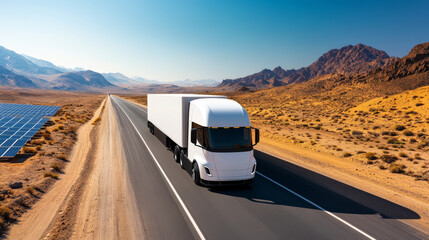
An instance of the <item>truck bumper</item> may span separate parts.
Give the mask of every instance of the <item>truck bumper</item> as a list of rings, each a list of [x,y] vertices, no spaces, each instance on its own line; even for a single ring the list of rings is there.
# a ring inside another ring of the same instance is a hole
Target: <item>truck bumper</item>
[[[241,180],[229,181],[210,181],[202,179],[201,180],[201,184],[204,186],[232,186],[245,185],[249,185],[253,183],[254,182],[254,178],[250,178],[252,179]]]

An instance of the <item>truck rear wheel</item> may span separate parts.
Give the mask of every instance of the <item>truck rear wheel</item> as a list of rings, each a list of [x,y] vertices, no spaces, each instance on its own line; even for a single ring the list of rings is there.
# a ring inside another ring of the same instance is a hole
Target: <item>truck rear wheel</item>
[[[185,169],[184,162],[183,163],[184,158],[184,154],[182,150],[180,154],[180,159],[179,163],[182,169]]]
[[[201,185],[201,181],[199,171],[198,164],[196,162],[193,164],[192,171],[192,178],[195,184],[200,186]]]
[[[174,159],[178,164],[181,160],[180,161],[181,156],[180,156],[181,154],[181,150],[179,146],[177,144],[174,148]]]

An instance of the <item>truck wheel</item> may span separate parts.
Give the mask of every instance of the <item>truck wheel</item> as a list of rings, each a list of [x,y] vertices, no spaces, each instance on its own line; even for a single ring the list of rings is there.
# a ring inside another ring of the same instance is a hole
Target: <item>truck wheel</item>
[[[180,154],[180,159],[179,163],[182,169],[185,169],[184,162],[183,164],[184,154],[182,150]]]
[[[174,159],[178,164],[180,161],[180,157],[181,151],[179,146],[177,144],[174,149]]]
[[[148,122],[148,127],[151,134],[154,135],[154,125],[150,122]]]
[[[199,171],[198,166],[199,165],[195,162],[193,165],[192,172],[192,178],[195,184],[200,186],[201,184]]]

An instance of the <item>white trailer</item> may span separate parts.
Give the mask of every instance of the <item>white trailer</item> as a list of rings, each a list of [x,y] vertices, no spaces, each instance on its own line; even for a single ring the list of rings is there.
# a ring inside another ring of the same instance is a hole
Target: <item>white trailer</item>
[[[256,161],[253,155],[253,147],[259,140],[259,130],[251,128],[249,118],[245,109],[238,103],[224,96],[188,94],[148,94],[148,128],[162,143],[174,152],[174,159],[191,174],[195,184],[210,185],[237,184],[249,184],[253,182],[256,169]]]

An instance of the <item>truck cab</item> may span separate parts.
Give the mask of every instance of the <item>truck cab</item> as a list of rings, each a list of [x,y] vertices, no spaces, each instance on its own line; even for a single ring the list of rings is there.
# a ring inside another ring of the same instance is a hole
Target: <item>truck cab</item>
[[[253,147],[259,140],[259,132],[257,129],[253,130],[247,113],[243,107],[233,100],[218,98],[207,98],[194,100],[190,102],[189,111],[189,139],[187,153],[187,158],[192,164],[191,173],[194,181],[198,181],[204,185],[212,185],[234,183],[241,183],[246,184],[252,182],[255,176],[256,168],[256,161],[253,155]],[[252,142],[252,131],[255,132],[255,140]]]
[[[196,184],[208,186],[214,185],[249,184],[253,182],[256,171],[256,161],[253,155],[253,147],[259,140],[259,130],[251,127],[250,121],[246,110],[238,103],[229,99],[225,96],[213,95],[185,94],[148,94],[148,129],[154,135],[169,149],[174,152],[174,160],[179,163],[181,167],[189,172]]]

